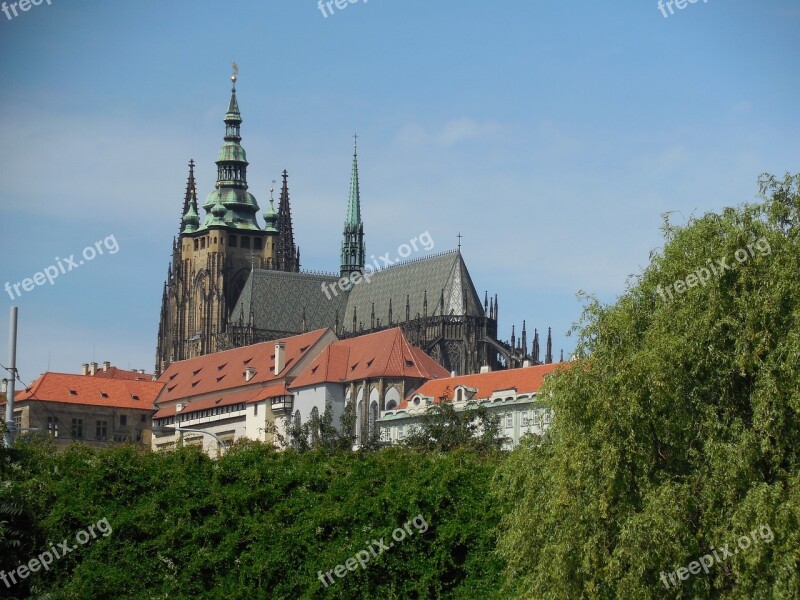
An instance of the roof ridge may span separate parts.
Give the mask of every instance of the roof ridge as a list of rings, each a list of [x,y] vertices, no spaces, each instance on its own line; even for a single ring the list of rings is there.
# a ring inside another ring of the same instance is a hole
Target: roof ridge
[[[453,249],[432,254],[417,258],[400,261],[396,262],[393,264],[380,269],[371,271],[370,273],[377,273],[394,269],[398,267],[406,266],[411,264],[415,264],[452,254],[460,254],[459,250]]]

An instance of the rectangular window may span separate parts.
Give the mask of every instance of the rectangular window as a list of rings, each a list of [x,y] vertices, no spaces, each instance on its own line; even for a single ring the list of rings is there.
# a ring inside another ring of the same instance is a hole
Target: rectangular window
[[[521,423],[522,427],[528,427],[529,425],[529,418],[527,413],[524,413],[522,416],[522,421]]]
[[[506,415],[506,428],[512,428],[513,426],[513,413],[510,413]]]
[[[194,250],[198,250],[199,248],[199,241],[198,239],[194,239]]]
[[[399,426],[398,429],[398,440],[402,440],[404,437],[404,426]]]
[[[48,434],[54,437],[58,438],[58,418],[53,416],[47,416],[47,430]]]
[[[96,440],[101,441],[106,441],[107,437],[107,421],[96,421]]]
[[[73,439],[83,439],[83,419],[72,419],[72,431],[71,431]]]
[[[22,426],[22,415],[21,411],[19,412],[15,412],[13,419],[14,423],[15,429],[18,433],[21,430]]]
[[[120,426],[123,427],[127,426],[127,415],[120,415]]]

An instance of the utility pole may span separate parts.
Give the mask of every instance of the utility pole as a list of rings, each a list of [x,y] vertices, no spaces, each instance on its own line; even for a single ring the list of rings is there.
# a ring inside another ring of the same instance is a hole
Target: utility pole
[[[5,436],[5,445],[7,449],[13,446],[15,434],[14,411],[15,382],[16,378],[16,351],[17,325],[18,307],[11,307],[10,316],[9,339],[9,366],[6,368],[10,375],[7,381],[6,404],[6,412],[5,417],[7,429]]]

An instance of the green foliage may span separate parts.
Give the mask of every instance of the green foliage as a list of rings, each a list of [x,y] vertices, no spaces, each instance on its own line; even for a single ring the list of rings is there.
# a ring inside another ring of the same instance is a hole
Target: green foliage
[[[800,598],[800,341],[800,175],[783,178],[761,177],[762,202],[703,216],[680,228],[665,221],[665,247],[616,303],[606,307],[589,298],[578,343],[579,364],[549,379],[541,393],[551,399],[556,423],[542,446],[527,444],[512,454],[499,473],[494,487],[505,501],[519,500],[503,519],[499,550],[507,562],[507,594],[535,598]],[[659,573],[669,573],[765,524],[774,532],[774,541],[757,544],[667,590]],[[674,283],[722,258],[732,267],[678,293]],[[747,259],[737,262],[736,251],[747,251]],[[672,299],[663,291],[672,284]]]
[[[486,408],[475,403],[467,403],[467,409],[458,412],[450,401],[431,405],[421,417],[419,423],[404,441],[406,446],[422,450],[437,451],[449,451],[459,448],[467,449],[483,453],[491,452],[500,449],[504,441],[500,433],[500,417],[492,414]]]
[[[319,450],[279,452],[259,442],[238,442],[220,460],[211,460],[191,446],[168,453],[151,453],[131,447],[96,450],[77,445],[61,453],[38,446],[20,445],[6,471],[37,524],[24,555],[10,558],[3,551],[0,568],[8,570],[106,517],[113,530],[109,537],[98,537],[26,580],[24,588],[34,597],[155,599],[160,598],[491,598],[496,596],[503,564],[492,552],[502,507],[487,494],[500,457],[458,451],[445,455],[414,452],[404,448],[389,448],[370,453]],[[424,533],[412,528],[413,534],[358,569],[324,589],[317,572],[327,572],[383,537],[389,542],[393,531],[420,514],[429,527]]]

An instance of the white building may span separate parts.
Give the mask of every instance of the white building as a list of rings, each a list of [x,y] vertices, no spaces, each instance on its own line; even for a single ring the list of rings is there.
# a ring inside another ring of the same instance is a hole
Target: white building
[[[524,435],[528,434],[542,436],[552,421],[553,414],[544,399],[539,398],[538,393],[546,375],[563,366],[563,362],[507,370],[444,378],[429,381],[411,394],[395,408],[383,411],[378,421],[383,441],[398,444],[417,427],[423,415],[434,405],[447,401],[452,402],[457,412],[480,406],[487,408],[491,414],[500,416],[500,433],[504,438],[503,448],[510,449],[517,446]]]
[[[291,422],[301,425],[330,409],[332,413],[332,423],[338,430],[346,403],[354,403],[357,419],[354,434],[357,447],[378,431],[375,423],[383,410],[398,406],[402,399],[431,379],[447,377],[449,373],[425,353],[408,342],[400,328],[392,328],[375,333],[339,341],[329,328],[270,342],[262,343],[171,363],[158,381],[163,387],[155,401],[157,412],[153,418],[153,449],[169,449],[182,437],[183,443],[201,446],[211,456],[218,456],[220,442],[227,446],[241,437],[278,445],[281,439],[288,441]],[[178,433],[172,430],[177,424],[182,429],[200,430]]]

